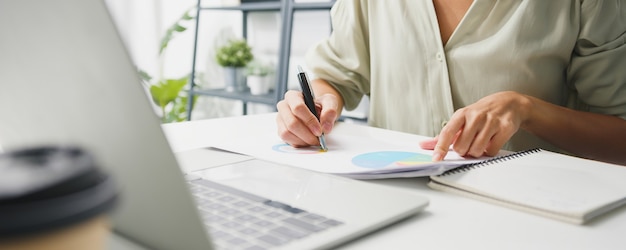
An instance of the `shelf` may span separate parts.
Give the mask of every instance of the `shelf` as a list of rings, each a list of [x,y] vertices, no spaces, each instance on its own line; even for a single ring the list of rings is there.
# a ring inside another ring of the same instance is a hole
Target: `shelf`
[[[283,98],[284,93],[287,89],[288,77],[289,58],[291,50],[291,41],[294,11],[323,10],[330,10],[335,3],[335,0],[323,2],[308,2],[298,3],[293,0],[281,0],[253,2],[244,2],[239,5],[229,6],[201,6],[202,0],[198,0],[197,5],[195,22],[196,21],[192,68],[191,75],[195,75],[196,68],[196,55],[198,44],[198,36],[200,13],[207,10],[224,11],[239,11],[243,12],[242,19],[243,38],[247,38],[247,20],[249,12],[262,11],[275,11],[280,12],[281,18],[280,30],[281,30],[278,60],[277,82],[273,91],[264,95],[252,95],[249,91],[243,92],[230,92],[223,89],[197,89],[193,78],[191,79],[189,92],[190,96],[204,95],[242,101],[243,103],[243,114],[247,114],[247,103],[257,103],[270,105],[274,105]],[[193,109],[193,99],[189,97],[187,112],[187,120],[191,120],[191,113]]]
[[[206,10],[226,10],[249,11],[280,11],[282,6],[281,2],[277,1],[273,1],[271,2],[264,2],[248,3],[244,3],[239,5],[229,6],[202,7],[199,9]]]
[[[275,94],[272,90],[268,94],[260,95],[252,95],[249,91],[241,92],[231,91],[227,91],[224,89],[194,89],[193,91],[194,95],[199,95],[219,97],[248,102],[258,103],[270,105],[274,105],[276,102],[276,98]]]
[[[335,2],[334,0],[333,1],[325,2],[313,2],[297,3],[297,2],[293,4],[293,8],[296,10],[328,10],[332,7]]]
[[[281,11],[282,3],[278,1],[273,1],[271,2],[242,3],[244,4],[229,6],[221,6],[201,7],[200,10],[225,10],[248,11]],[[293,10],[327,10],[331,8],[335,1],[330,1],[328,2],[313,2],[297,3],[293,3]]]

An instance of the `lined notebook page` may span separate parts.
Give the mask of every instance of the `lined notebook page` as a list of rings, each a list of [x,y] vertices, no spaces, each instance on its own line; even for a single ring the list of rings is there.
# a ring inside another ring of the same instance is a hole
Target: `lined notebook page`
[[[535,149],[469,167],[454,170],[431,178],[433,188],[447,191],[451,188],[496,200],[511,206],[520,206],[524,210],[533,209],[542,214],[553,213],[557,216],[569,217],[577,223],[581,223],[626,202],[626,167],[578,158],[539,149]]]

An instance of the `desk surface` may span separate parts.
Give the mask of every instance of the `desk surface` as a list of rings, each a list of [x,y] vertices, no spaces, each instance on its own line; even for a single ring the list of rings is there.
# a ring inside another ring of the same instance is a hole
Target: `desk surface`
[[[417,215],[344,245],[342,249],[413,249],[417,247],[425,249],[624,249],[626,245],[626,206],[595,219],[586,225],[574,225],[447,193],[432,190],[427,187],[428,177],[417,178],[374,180],[368,182],[405,189],[430,199],[430,205],[422,212]],[[165,124],[163,128],[174,152],[179,152],[211,146],[211,141],[226,138],[236,133],[228,133],[228,131],[238,127],[264,123],[274,123],[275,113],[270,114],[201,120],[181,123]]]

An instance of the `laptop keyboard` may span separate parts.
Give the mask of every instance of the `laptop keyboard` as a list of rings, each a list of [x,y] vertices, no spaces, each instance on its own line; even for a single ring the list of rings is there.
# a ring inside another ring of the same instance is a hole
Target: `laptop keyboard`
[[[280,246],[290,242],[343,224],[342,222],[332,219],[278,202],[274,201],[236,189],[203,179],[188,180],[190,188],[213,243],[219,249],[267,249]]]

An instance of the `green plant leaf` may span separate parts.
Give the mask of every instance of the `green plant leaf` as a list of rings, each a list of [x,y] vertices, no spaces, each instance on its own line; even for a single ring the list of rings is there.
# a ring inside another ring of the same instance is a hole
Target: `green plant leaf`
[[[260,61],[256,60],[252,61],[246,65],[246,69],[245,74],[248,76],[266,76],[273,72],[272,71],[272,70],[268,64],[265,64]]]
[[[179,79],[165,79],[150,87],[150,92],[152,96],[154,102],[162,108],[163,108],[175,100],[179,95],[179,93],[187,83],[188,77],[184,77]]]
[[[190,11],[185,12],[183,16],[180,18],[183,20],[190,20],[194,19],[194,17],[190,15],[189,16],[189,12],[192,10],[188,10]]]
[[[174,30],[177,32],[182,32],[186,30],[186,28],[178,24],[177,23],[174,27]]]
[[[174,122],[178,122],[186,120],[187,112],[187,101],[186,92],[182,90],[188,82],[189,77],[188,76],[178,79],[162,79],[152,85],[153,78],[148,74],[145,71],[139,70],[140,77],[149,89],[150,94],[154,103],[160,107],[161,111],[161,118],[163,123]],[[173,24],[167,29],[161,40],[159,52],[160,56],[168,45],[171,40],[175,37],[176,33],[180,33],[187,30],[187,22],[196,18],[190,14],[196,8],[193,7],[188,10]],[[196,98],[194,97],[193,102],[195,103]]]
[[[142,70],[140,70],[138,71],[140,79],[144,80],[146,82],[150,82],[152,79],[152,77],[146,72]]]
[[[179,95],[177,99],[172,103],[171,107],[168,112],[164,115],[163,120],[164,123],[179,122],[185,121],[187,117],[187,114],[188,96],[183,95]],[[194,96],[193,101],[192,99],[193,104],[194,106],[197,100],[198,96]]]
[[[215,58],[218,64],[225,67],[244,67],[248,63],[254,59],[251,47],[247,43],[246,39],[242,39],[238,40],[232,40],[227,44],[223,46],[218,48]]]
[[[183,32],[187,29],[184,25],[185,22],[196,18],[188,14],[196,7],[194,7],[185,12],[174,24],[167,29],[165,34],[161,40],[159,52],[159,54],[162,54],[165,49],[173,38],[175,33],[178,33]]]

